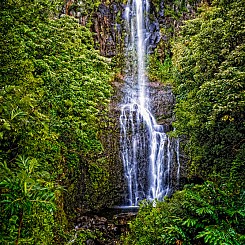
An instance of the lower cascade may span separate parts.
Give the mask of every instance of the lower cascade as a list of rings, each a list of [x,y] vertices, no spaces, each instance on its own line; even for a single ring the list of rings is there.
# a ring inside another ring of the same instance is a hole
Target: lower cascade
[[[127,191],[124,205],[131,206],[137,206],[139,202],[144,199],[151,200],[163,200],[163,198],[171,193],[171,181],[173,162],[175,161],[176,168],[175,175],[178,182],[180,172],[179,149],[179,141],[170,139],[166,133],[164,125],[159,125],[151,112],[151,101],[145,66],[145,61],[147,54],[148,46],[148,41],[151,34],[149,31],[150,22],[148,17],[149,13],[149,4],[147,0],[129,0],[125,12],[125,18],[127,31],[126,44],[126,54],[125,81],[124,96],[121,105],[120,125],[121,129],[120,134],[121,154],[124,167],[124,172],[127,185]]]

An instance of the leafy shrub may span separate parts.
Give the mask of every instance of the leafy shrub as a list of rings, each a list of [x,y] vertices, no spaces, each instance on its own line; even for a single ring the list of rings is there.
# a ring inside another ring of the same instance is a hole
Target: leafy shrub
[[[244,142],[244,138],[243,134],[244,128],[244,65],[245,50],[244,41],[244,9],[241,1],[214,1],[212,8],[204,5],[201,12],[197,18],[186,22],[182,29],[181,33],[174,45],[173,51],[174,79],[174,83],[176,98],[176,121],[174,125],[179,135],[185,135],[188,139],[185,149],[189,156],[191,168],[191,174],[196,174],[205,179],[208,171],[212,176],[215,173],[228,174],[232,162],[243,146]]]
[[[16,167],[10,169],[6,163],[1,163],[1,171],[0,175],[1,179],[0,185],[1,191],[0,201],[2,209],[1,214],[1,232],[0,241],[4,244],[27,244],[25,243],[32,244],[51,243],[53,236],[54,217],[55,207],[54,201],[55,195],[55,188],[52,182],[50,182],[50,176],[48,172],[40,171],[40,166],[36,159],[29,159],[23,156],[19,156],[16,161]]]
[[[108,182],[107,171],[109,167],[106,162],[101,166],[100,153],[104,150],[97,136],[101,127],[101,119],[105,117],[111,91],[109,82],[111,73],[109,61],[101,56],[94,48],[92,34],[89,29],[78,24],[76,19],[66,16],[58,18],[57,12],[65,2],[57,0],[52,1],[46,0],[25,1],[21,0],[15,1],[7,0],[0,3],[0,13],[1,19],[0,32],[3,37],[0,41],[0,57],[1,61],[0,74],[0,158],[5,170],[1,174],[1,198],[3,209],[1,222],[2,242],[11,243],[15,241],[33,244],[45,244],[60,243],[58,235],[65,238],[63,220],[66,212],[74,213],[74,209],[82,205],[86,196],[90,196],[92,187],[96,185],[101,193],[105,193],[104,186]],[[44,182],[40,183],[42,173],[48,173],[46,183],[54,186],[63,185],[74,191],[56,193],[56,212],[51,205],[51,199],[44,205],[45,201],[49,194],[54,195],[53,189],[46,189]],[[38,165],[35,175],[29,173],[29,168],[23,167],[26,163],[29,167],[35,160]],[[22,167],[16,165],[21,156],[25,156]],[[102,174],[104,183],[100,189],[97,183]],[[86,187],[81,191],[76,187],[81,185],[81,181]],[[24,185],[28,186],[25,192]],[[77,198],[75,203],[72,198]],[[64,205],[64,193],[66,196]],[[57,228],[54,220],[58,223]]]
[[[178,244],[208,244],[212,245],[231,244],[229,245],[237,244],[242,245],[245,240],[244,232],[245,218],[245,210],[244,206],[245,196],[245,190],[233,189],[229,186],[224,184],[219,186],[212,182],[208,181],[201,185],[192,185],[188,186],[182,191],[177,192],[170,198],[166,198],[164,202],[148,203],[142,203],[138,214],[136,220],[130,224],[131,231],[125,239],[125,244],[167,244],[171,245]]]

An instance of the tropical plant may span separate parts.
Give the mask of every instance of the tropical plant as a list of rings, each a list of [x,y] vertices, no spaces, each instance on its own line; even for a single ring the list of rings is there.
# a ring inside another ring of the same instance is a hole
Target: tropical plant
[[[1,175],[2,184],[3,218],[2,242],[37,243],[51,244],[55,242],[60,243],[59,236],[65,239],[63,221],[67,213],[74,213],[75,208],[81,207],[84,203],[92,208],[95,202],[89,199],[93,194],[93,186],[97,186],[97,191],[105,194],[109,190],[104,188],[108,182],[108,164],[100,159],[103,148],[98,138],[99,131],[103,125],[102,119],[106,118],[106,112],[111,90],[109,84],[111,67],[108,60],[100,56],[94,48],[92,34],[89,29],[78,24],[77,19],[66,16],[58,18],[57,11],[61,9],[60,1],[39,0],[35,1],[13,1],[7,0],[0,3],[0,16],[1,20],[0,31],[2,37],[0,41],[0,57],[1,61],[0,74],[0,158],[5,170]],[[47,205],[43,207],[41,202],[35,202],[35,197],[45,202],[45,195],[53,194],[53,187],[49,190],[45,184],[41,186],[42,173],[48,173],[48,179],[43,178],[48,185],[65,185],[69,191],[57,193],[55,216],[53,207]],[[35,174],[29,172],[29,166],[38,163]],[[17,167],[21,155],[23,167]],[[86,186],[80,191],[76,186]],[[59,227],[54,226],[54,218],[57,222]],[[102,185],[97,184],[99,180],[104,181]],[[13,204],[7,206],[8,199]],[[104,205],[105,198],[99,205]],[[98,192],[94,197],[98,200]],[[25,193],[24,185],[28,186]],[[17,192],[10,192],[11,188]],[[13,212],[9,212],[11,205]]]
[[[181,35],[176,42],[173,50],[174,52],[173,63],[175,67],[174,75],[175,79],[175,90],[177,102],[175,111],[177,119],[175,124],[176,132],[180,135],[186,135],[189,140],[186,146],[186,151],[189,155],[193,175],[197,174],[203,178],[206,178],[207,168],[210,174],[216,173],[220,173],[224,174],[228,173],[232,162],[243,147],[244,141],[243,133],[244,127],[244,65],[244,9],[241,2],[233,1],[216,1],[211,8],[204,5],[202,8],[203,12],[195,19],[186,22],[182,29]]]
[[[130,225],[130,233],[124,239],[125,244],[167,244],[171,245],[178,244],[188,245],[201,244],[218,245],[227,244],[234,245],[232,244],[242,245],[245,240],[245,209],[244,205],[245,197],[245,189],[230,184],[230,182],[219,186],[213,182],[208,181],[201,185],[188,185],[184,190],[177,192],[170,198],[166,198],[164,202],[146,203],[142,203],[136,219]]]
[[[1,237],[0,239],[2,244],[27,244],[41,244],[43,241],[46,244],[51,243],[53,235],[54,218],[55,206],[54,202],[55,194],[54,190],[58,188],[50,181],[50,176],[48,172],[40,171],[40,166],[36,159],[29,159],[23,156],[18,156],[16,160],[16,164],[15,168],[9,168],[6,163],[1,163],[1,174],[0,172],[1,180],[0,184],[1,190],[1,194],[0,201],[2,209],[1,214]]]

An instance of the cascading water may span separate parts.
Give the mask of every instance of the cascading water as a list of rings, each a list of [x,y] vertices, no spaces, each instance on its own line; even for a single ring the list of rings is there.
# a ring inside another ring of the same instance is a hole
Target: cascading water
[[[148,30],[149,21],[148,17],[149,9],[149,4],[147,0],[129,0],[128,4],[125,10],[126,27],[127,31],[126,44],[126,58],[124,99],[121,105],[120,125],[121,129],[120,135],[121,139],[121,152],[127,186],[127,195],[125,205],[132,206],[137,206],[139,201],[144,199],[153,200],[157,199],[162,200],[164,196],[168,195],[171,191],[170,178],[174,150],[170,140],[166,133],[163,125],[158,125],[150,110],[150,103],[148,82],[146,76],[145,61],[147,53],[147,41],[150,34]],[[177,173],[179,176],[179,154],[177,154],[177,158],[178,168]]]

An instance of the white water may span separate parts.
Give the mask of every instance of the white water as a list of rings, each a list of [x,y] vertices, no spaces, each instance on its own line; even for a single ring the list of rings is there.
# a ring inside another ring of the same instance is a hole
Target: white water
[[[125,11],[125,18],[127,23],[126,52],[126,68],[124,98],[121,108],[120,122],[121,130],[121,150],[125,176],[127,184],[127,195],[125,205],[134,206],[138,205],[139,201],[144,199],[153,200],[157,199],[161,200],[170,193],[171,189],[170,182],[171,168],[173,160],[173,148],[170,139],[166,134],[162,125],[158,125],[150,110],[150,106],[149,89],[146,74],[145,63],[147,46],[146,41],[149,36],[147,29],[149,8],[149,2],[142,0],[129,0],[128,4]],[[179,176],[179,156],[177,153],[177,158],[178,168],[177,173]],[[178,143],[176,148],[179,148]]]

